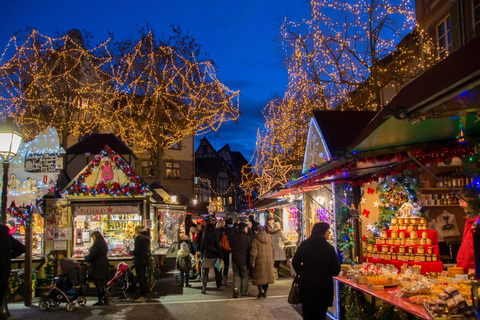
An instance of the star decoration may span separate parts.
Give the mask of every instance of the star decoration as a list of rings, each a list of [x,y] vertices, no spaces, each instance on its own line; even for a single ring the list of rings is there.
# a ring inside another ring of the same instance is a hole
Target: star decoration
[[[362,198],[361,203],[362,205],[366,205],[366,198]]]
[[[374,208],[378,208],[381,203],[377,200],[376,199],[374,203],[373,201]]]

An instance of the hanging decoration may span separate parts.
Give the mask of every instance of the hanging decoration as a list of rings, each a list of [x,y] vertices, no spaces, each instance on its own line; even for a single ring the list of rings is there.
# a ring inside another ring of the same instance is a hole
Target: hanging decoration
[[[330,182],[337,183],[347,182],[354,186],[361,186],[367,183],[377,181],[391,176],[395,176],[411,170],[417,169],[421,166],[413,161],[408,161],[409,157],[406,152],[389,154],[356,159],[351,162],[341,165],[332,169],[313,176],[311,178],[295,183],[295,180],[307,178],[304,175],[291,180],[286,186],[295,187],[313,186],[322,184],[324,179],[338,175],[357,168],[357,163],[363,162],[373,164],[380,162],[394,162],[391,166],[382,170],[353,179],[342,178]],[[424,165],[440,163],[456,157],[472,157],[476,154],[473,146],[465,144],[456,145],[424,150],[420,149],[411,151],[411,155]]]

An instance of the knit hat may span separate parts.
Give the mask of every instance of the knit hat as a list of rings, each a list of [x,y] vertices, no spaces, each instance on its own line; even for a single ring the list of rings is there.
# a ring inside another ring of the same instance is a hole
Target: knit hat
[[[252,224],[251,221],[248,220],[244,222],[247,226],[247,227],[252,228]]]
[[[328,223],[324,222],[319,222],[313,225],[311,234],[315,233],[316,234],[325,235],[325,233],[329,230],[330,226]]]

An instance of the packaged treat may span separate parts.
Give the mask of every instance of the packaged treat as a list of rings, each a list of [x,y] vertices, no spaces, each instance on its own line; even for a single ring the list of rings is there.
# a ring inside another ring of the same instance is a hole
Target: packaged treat
[[[447,294],[448,293],[442,292],[437,294],[438,298],[445,301],[445,300],[449,299],[449,295]]]
[[[452,298],[448,298],[450,299],[445,300],[446,305],[449,310],[451,310],[456,307],[456,304],[454,299]]]
[[[449,296],[453,298],[455,295],[459,294],[458,290],[454,287],[450,286],[448,286],[444,288],[443,287],[443,291],[449,295]]]

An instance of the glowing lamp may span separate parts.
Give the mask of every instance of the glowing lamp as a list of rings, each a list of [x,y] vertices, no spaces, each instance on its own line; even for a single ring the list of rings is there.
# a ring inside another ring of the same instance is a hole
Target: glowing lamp
[[[22,140],[23,136],[20,130],[14,123],[12,118],[8,118],[2,123],[0,123],[0,155],[3,160],[3,178],[1,212],[1,224],[6,225],[6,220],[7,197],[8,175],[10,161],[16,154]]]

